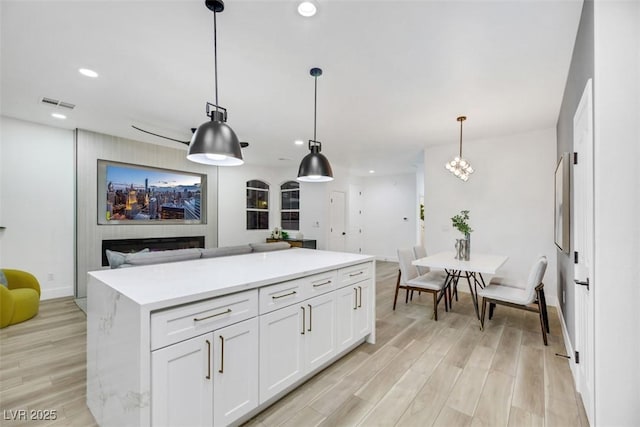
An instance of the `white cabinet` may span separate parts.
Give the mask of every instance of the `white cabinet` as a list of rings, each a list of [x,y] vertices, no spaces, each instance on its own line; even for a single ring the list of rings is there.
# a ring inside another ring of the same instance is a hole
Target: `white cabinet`
[[[351,286],[347,286],[336,291],[336,302],[337,330],[336,334],[337,344],[337,352],[342,352],[351,346],[356,340],[355,330],[356,332],[355,322],[358,298],[357,288]]]
[[[269,313],[260,317],[260,403],[264,402],[296,382],[303,376],[332,359],[336,352],[336,316],[335,293],[331,292]]]
[[[260,399],[261,403],[293,384],[303,376],[304,370],[303,347],[303,340],[306,327],[303,323],[306,316],[304,306],[296,304],[260,316],[260,360],[259,367]]]
[[[213,339],[213,334],[209,333],[152,352],[151,359],[152,380],[151,401],[152,412],[151,417],[152,426],[211,426],[213,422],[213,412],[212,408],[213,390],[211,358]]]
[[[214,426],[224,426],[228,425],[259,405],[259,396],[257,383],[258,375],[258,318],[253,318],[215,331],[213,339],[214,344],[213,349],[214,360],[213,364],[214,392],[213,402]]]
[[[152,426],[226,426],[258,406],[258,389],[256,381],[258,377],[258,319],[254,318],[184,341],[180,342],[152,352]]]
[[[357,338],[363,337],[372,331],[373,313],[373,297],[372,290],[373,288],[372,283],[373,279],[369,279],[352,285],[357,291],[358,300],[357,303],[357,310],[355,310],[355,333]]]
[[[372,331],[372,320],[373,316],[372,303],[372,279],[368,279],[342,288],[336,292],[337,314],[337,352],[339,353],[347,349],[355,342]]]
[[[328,361],[336,354],[336,327],[337,323],[335,293],[331,292],[305,301],[307,320],[304,341],[305,352],[304,350],[305,368],[307,372],[314,370]]]

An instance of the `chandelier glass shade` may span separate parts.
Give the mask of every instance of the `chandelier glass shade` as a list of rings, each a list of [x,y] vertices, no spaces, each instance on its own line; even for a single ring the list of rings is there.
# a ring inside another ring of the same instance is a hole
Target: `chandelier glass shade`
[[[467,160],[462,157],[462,127],[463,123],[466,119],[466,116],[461,116],[456,119],[460,122],[460,136],[459,155],[450,161],[445,164],[445,168],[463,181],[468,181],[469,177],[474,171],[473,167],[471,165]]]

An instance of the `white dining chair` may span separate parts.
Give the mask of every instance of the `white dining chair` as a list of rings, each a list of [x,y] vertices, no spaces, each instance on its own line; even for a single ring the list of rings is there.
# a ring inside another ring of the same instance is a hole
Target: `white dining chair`
[[[416,267],[412,263],[415,258],[413,249],[398,249],[399,271],[396,286],[393,308],[395,310],[398,294],[400,289],[405,289],[407,293],[404,303],[408,303],[409,296],[409,292],[416,291],[431,293],[433,296],[433,306],[434,320],[438,320],[437,307],[439,302],[444,296],[445,302],[445,310],[448,311],[447,304],[447,297],[444,288],[444,278],[436,273],[430,272],[420,275]]]
[[[431,272],[441,277],[444,282],[447,277],[447,273],[442,270],[434,270],[429,267],[423,266],[416,266],[416,267],[420,276]],[[425,247],[421,245],[413,246],[413,251],[415,259],[418,259],[427,257],[427,253]],[[449,304],[451,304],[451,294],[449,294]],[[456,293],[456,302],[457,300],[457,291]],[[451,292],[451,290],[448,291]]]
[[[542,280],[544,276],[548,262],[546,256],[540,256],[531,268],[528,278],[526,282],[508,282],[501,279],[500,283],[492,279],[488,286],[478,290],[478,296],[483,298],[481,317],[481,326],[484,327],[485,316],[487,304],[492,305],[498,304],[538,313],[540,318],[540,323],[544,344],[547,345],[548,320]],[[492,309],[490,309],[490,320],[492,316]]]

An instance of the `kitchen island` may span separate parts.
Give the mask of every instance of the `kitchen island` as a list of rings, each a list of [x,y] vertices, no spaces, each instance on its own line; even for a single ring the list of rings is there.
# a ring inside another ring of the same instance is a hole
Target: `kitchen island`
[[[236,424],[246,420],[289,392],[315,373],[332,363],[366,340],[372,344],[375,340],[375,263],[371,256],[296,248],[287,250],[91,272],[88,281],[87,358],[87,404],[100,426],[223,425]]]

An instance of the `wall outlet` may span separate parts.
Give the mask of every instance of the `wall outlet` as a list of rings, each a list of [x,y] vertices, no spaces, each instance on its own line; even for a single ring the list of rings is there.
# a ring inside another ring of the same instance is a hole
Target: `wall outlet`
[[[54,274],[52,273],[48,273],[47,276],[47,280],[50,281],[54,281]]]
[[[315,221],[313,224],[314,229],[315,228],[319,228],[320,226],[320,225],[319,221]]]

